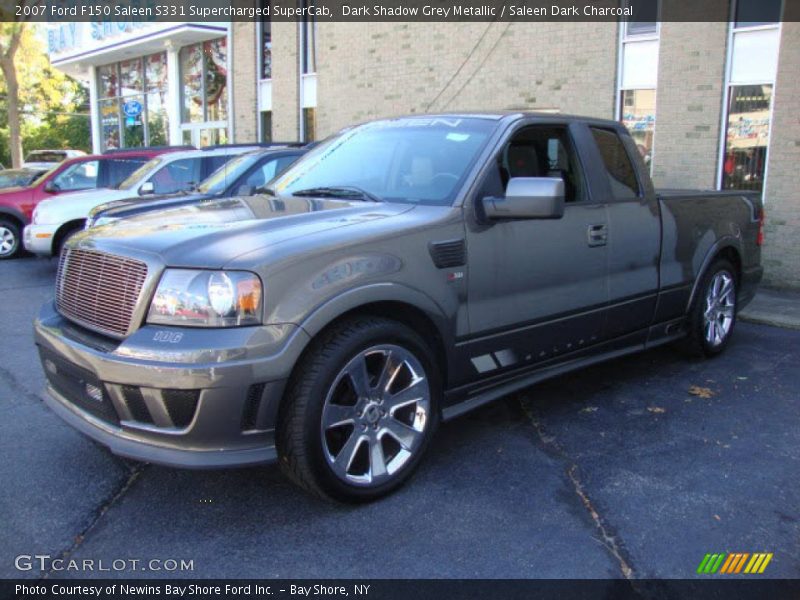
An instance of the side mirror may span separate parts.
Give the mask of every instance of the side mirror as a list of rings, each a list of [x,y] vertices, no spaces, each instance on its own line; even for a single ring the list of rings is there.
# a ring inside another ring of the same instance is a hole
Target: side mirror
[[[60,189],[58,185],[52,180],[49,180],[45,185],[43,189],[46,193],[56,193],[60,191]]]
[[[256,190],[253,186],[246,184],[242,184],[237,188],[235,196],[250,196],[254,194]]]
[[[154,185],[152,181],[147,181],[142,184],[139,189],[139,195],[146,195],[153,194],[155,190]]]
[[[507,186],[505,198],[497,198],[489,197],[483,199],[483,206],[487,217],[491,219],[557,219],[563,217],[565,206],[564,182],[561,178],[541,177],[520,177],[510,179]]]

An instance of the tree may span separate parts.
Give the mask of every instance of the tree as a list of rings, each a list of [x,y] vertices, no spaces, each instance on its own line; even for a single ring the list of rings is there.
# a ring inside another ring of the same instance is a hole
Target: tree
[[[17,82],[15,107],[9,77],[0,77],[0,163],[9,165],[9,158],[14,165],[13,154],[15,144],[12,140],[12,124],[14,108],[17,114],[19,134],[22,144],[21,153],[46,148],[60,148],[91,149],[88,92],[84,85],[50,66],[43,39],[37,30],[42,25],[28,22],[21,30],[13,64]],[[0,22],[0,48],[6,48],[13,34],[12,29],[17,24]]]
[[[12,166],[18,169],[22,162],[22,144],[20,122],[19,99],[19,88],[15,60],[27,23],[0,23],[0,69],[5,79],[7,115],[9,134],[9,142]]]

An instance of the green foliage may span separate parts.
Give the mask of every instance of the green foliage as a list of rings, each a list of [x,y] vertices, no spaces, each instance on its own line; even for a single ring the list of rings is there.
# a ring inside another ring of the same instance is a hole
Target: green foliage
[[[51,67],[42,38],[36,30],[39,25],[28,23],[23,31],[20,46],[14,59],[19,83],[19,96],[22,124],[23,154],[35,149],[68,148],[91,151],[91,137],[87,88],[82,83]],[[10,167],[9,137],[5,80],[0,76],[0,163]],[[0,42],[10,34],[12,24],[0,22]]]

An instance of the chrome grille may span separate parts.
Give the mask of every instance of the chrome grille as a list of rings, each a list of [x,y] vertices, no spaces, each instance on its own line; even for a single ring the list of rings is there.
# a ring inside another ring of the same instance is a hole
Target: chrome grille
[[[90,250],[65,248],[61,256],[56,281],[56,307],[63,316],[91,329],[114,336],[123,336],[128,333],[141,289],[147,276],[147,265],[141,261]]]

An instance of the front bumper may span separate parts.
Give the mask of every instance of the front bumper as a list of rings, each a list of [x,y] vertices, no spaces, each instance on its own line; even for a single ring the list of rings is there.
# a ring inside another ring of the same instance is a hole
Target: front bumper
[[[24,228],[23,241],[26,250],[34,254],[42,256],[52,256],[53,245],[53,241],[56,229],[56,226],[51,224],[42,224],[38,225],[30,224]]]
[[[47,404],[66,422],[119,455],[147,462],[190,468],[208,468],[242,466],[271,462],[276,458],[274,432],[278,408],[289,374],[309,336],[300,328],[290,325],[221,329],[197,329],[144,326],[120,343],[91,333],[67,321],[49,304],[44,306],[34,324],[36,341],[48,381]]]

